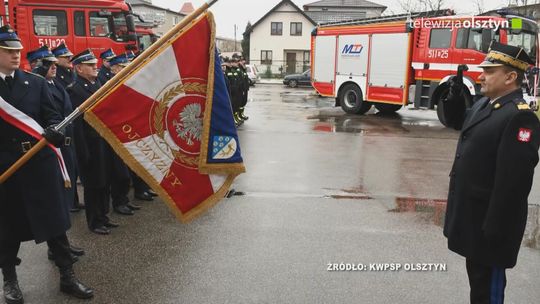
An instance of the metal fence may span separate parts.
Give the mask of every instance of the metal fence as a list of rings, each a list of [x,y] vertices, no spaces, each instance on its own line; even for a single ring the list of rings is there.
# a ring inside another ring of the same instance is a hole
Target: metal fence
[[[259,60],[250,60],[249,64],[254,65],[257,69],[258,75],[262,78],[282,78],[287,75],[294,74],[299,74],[304,72],[310,68],[310,62],[300,62],[288,63],[285,61],[272,60],[271,62],[262,62]]]

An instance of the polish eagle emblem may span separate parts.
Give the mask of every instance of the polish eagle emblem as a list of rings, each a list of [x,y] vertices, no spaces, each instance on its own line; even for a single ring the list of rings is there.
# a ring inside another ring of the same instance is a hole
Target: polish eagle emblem
[[[177,134],[177,136],[183,140],[190,146],[194,145],[195,141],[201,142],[202,130],[203,126],[201,105],[196,103],[187,105],[179,114],[179,117],[172,122]]]

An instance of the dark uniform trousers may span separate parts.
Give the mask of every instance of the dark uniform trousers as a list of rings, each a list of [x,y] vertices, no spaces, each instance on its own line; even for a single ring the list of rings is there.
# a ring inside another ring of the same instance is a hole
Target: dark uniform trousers
[[[111,158],[111,163],[112,167],[110,181],[110,195],[113,207],[118,207],[129,203],[128,195],[130,186],[130,173],[128,167],[124,162],[108,144],[108,154]],[[102,66],[99,71],[98,78],[99,82],[103,85],[115,76],[108,67]]]
[[[466,267],[469,279],[469,284],[471,289],[470,296],[470,304],[500,304],[504,303],[504,292],[506,285],[506,279],[505,268],[496,267],[483,265],[483,264],[475,262],[467,258],[466,263]]]
[[[107,215],[109,211],[109,200],[110,174],[111,166],[108,155],[109,151],[108,146],[104,139],[90,126],[82,119],[82,118],[78,118],[74,123],[75,131],[75,142],[76,152],[82,182],[84,189],[84,199],[86,207],[86,214],[88,227],[92,230],[103,226],[110,221]],[[93,83],[81,77],[77,77],[71,85],[67,87],[67,91],[70,97],[74,107],[78,107],[95,92],[100,88],[101,84],[97,81]]]
[[[21,260],[17,257],[21,242],[33,240],[37,243],[47,241],[55,256],[56,265],[60,267],[66,267],[73,264],[66,232],[70,228],[69,212],[65,206],[65,194],[57,161],[51,149],[45,148],[40,151],[4,183],[0,187],[0,268],[10,268],[20,264]],[[43,127],[61,122],[61,116],[54,103],[46,81],[41,77],[17,70],[11,87],[0,79],[0,96],[9,103],[32,118]],[[34,142],[30,136],[0,119],[0,172],[2,172],[22,156],[21,143],[26,142]]]
[[[61,268],[66,268],[70,266],[74,263],[70,250],[70,244],[65,233],[63,234],[52,238],[47,241],[47,244],[53,254],[55,265]],[[17,257],[20,248],[21,242],[12,240],[0,240],[0,268],[7,268],[19,265],[22,261]]]

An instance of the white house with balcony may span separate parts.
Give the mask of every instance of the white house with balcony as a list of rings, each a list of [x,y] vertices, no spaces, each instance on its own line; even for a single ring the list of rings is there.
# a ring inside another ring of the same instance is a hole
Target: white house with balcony
[[[308,16],[295,4],[290,0],[284,0],[279,3],[259,20],[253,24],[249,31],[250,37],[250,63],[257,65],[259,70],[263,75],[267,73],[278,74],[287,74],[300,73],[310,68],[310,58],[311,32],[316,27],[316,23]]]

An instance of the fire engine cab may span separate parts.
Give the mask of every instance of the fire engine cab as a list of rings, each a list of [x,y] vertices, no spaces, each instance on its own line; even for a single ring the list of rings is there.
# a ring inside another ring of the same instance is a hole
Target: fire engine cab
[[[465,64],[470,68],[464,74],[464,81],[466,96],[465,101],[467,108],[480,97],[480,87],[478,77],[483,70],[478,67],[485,57],[492,40],[504,43],[523,47],[534,61],[538,61],[537,50],[538,27],[535,21],[522,17],[509,15],[501,16],[454,16],[451,10],[438,11],[439,17],[424,17],[426,13],[413,15],[400,15],[374,18],[335,24],[320,25],[312,33],[312,85],[321,95],[336,98],[336,106],[341,106],[346,113],[364,114],[374,106],[382,113],[392,113],[411,103],[417,108],[438,109],[439,119],[444,125],[441,113],[442,100],[448,93],[448,79],[456,74],[458,65]],[[532,84],[528,91],[530,102],[536,95],[536,76],[529,79]]]
[[[129,50],[137,50],[137,37],[135,31],[134,18],[131,10],[124,0],[91,0],[87,1],[71,0],[10,0],[0,6],[1,24],[10,24],[17,32],[24,47],[22,56],[24,68],[29,68],[28,64],[25,60],[25,53],[44,45],[53,48],[64,42],[76,54],[90,47],[97,55],[110,47],[117,53],[123,53]]]

